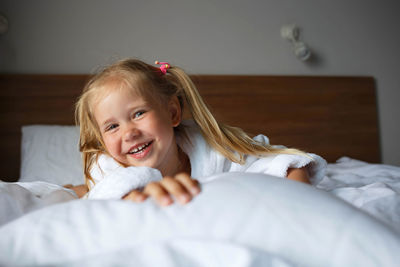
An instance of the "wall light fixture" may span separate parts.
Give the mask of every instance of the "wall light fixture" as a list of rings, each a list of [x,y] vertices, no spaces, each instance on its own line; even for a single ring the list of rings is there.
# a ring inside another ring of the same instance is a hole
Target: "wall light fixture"
[[[306,61],[310,58],[311,54],[311,52],[309,48],[304,42],[300,41],[300,31],[298,27],[294,24],[289,24],[287,25],[283,25],[281,28],[281,37],[289,41],[292,45],[294,53],[298,59],[302,61]]]

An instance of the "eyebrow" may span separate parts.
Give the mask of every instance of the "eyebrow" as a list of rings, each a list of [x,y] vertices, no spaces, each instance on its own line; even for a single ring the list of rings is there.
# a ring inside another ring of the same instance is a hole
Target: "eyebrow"
[[[102,127],[106,126],[116,119],[112,118],[110,118],[108,119],[101,124],[101,128]]]

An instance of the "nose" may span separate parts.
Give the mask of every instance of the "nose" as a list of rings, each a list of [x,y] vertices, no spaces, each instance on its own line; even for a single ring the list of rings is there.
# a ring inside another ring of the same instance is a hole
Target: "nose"
[[[135,139],[140,136],[140,130],[136,127],[133,125],[127,125],[125,130],[124,133],[123,137],[124,141],[131,141]]]

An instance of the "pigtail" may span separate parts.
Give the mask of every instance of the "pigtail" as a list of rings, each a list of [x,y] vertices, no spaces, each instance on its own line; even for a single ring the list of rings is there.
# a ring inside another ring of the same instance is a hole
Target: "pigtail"
[[[218,123],[203,100],[196,87],[188,75],[181,69],[177,67],[170,67],[167,72],[176,79],[182,91],[181,95],[182,95],[194,120],[200,128],[202,134],[208,144],[218,151],[224,156],[230,160],[237,163],[244,164],[245,160],[245,155],[251,155],[259,157],[265,156],[272,153],[277,154],[291,154],[304,155],[308,156],[307,154],[297,149],[277,148],[271,146],[254,140],[246,133],[242,129]]]

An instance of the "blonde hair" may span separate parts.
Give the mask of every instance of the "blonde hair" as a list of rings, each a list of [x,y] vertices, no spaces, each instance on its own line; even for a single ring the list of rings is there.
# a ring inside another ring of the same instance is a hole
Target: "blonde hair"
[[[150,97],[154,100],[167,101],[172,97],[177,96],[183,113],[184,104],[186,104],[194,121],[198,125],[203,136],[209,145],[231,161],[242,164],[245,162],[245,154],[260,157],[272,154],[293,154],[308,155],[298,149],[277,148],[254,140],[246,133],[242,129],[218,123],[203,100],[191,79],[181,68],[174,66],[169,66],[166,74],[162,73],[160,69],[135,59],[125,59],[117,62],[101,71],[89,80],[76,104],[75,116],[76,122],[80,127],[80,137],[79,148],[82,153],[84,172],[87,185],[91,179],[90,170],[100,153],[107,153],[97,124],[92,110],[94,101],[102,96],[101,90],[105,90],[105,85],[109,80],[117,81],[122,86],[133,88],[140,94]]]

